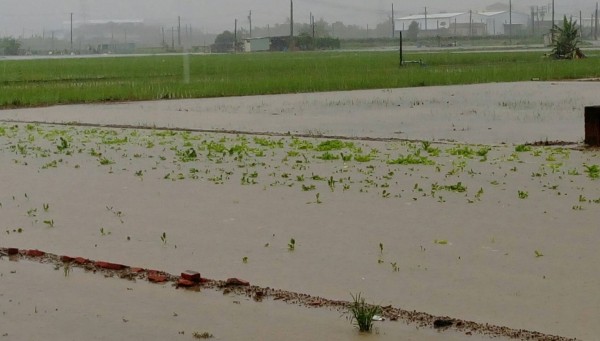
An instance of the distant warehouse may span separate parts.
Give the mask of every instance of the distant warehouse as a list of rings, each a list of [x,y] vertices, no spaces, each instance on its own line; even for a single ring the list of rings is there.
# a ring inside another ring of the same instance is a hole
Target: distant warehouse
[[[395,23],[395,27],[397,31],[408,31],[411,25],[418,25],[419,36],[472,36],[503,35],[508,34],[511,29],[511,13],[508,11],[498,11],[496,12],[467,12],[445,13],[423,14],[413,15],[394,19]],[[530,21],[529,15],[512,11],[512,34],[526,30]]]

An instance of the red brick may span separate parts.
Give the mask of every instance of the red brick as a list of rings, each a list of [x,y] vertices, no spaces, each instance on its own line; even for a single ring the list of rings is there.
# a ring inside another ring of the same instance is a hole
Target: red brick
[[[144,271],[144,269],[142,268],[136,267],[132,267],[134,268],[130,268],[130,272],[133,273],[139,274],[140,273]]]
[[[19,253],[19,249],[17,248],[8,248],[7,251],[8,255],[15,255]]]
[[[112,270],[121,270],[126,267],[125,266],[120,264],[112,263],[101,261],[97,261],[96,263],[95,261],[95,266],[100,268]]]
[[[40,257],[45,255],[45,252],[41,251],[36,249],[37,250],[27,250],[26,253],[28,256],[35,257]]]
[[[187,271],[181,273],[181,278],[192,282],[198,283],[201,281],[201,277],[200,273],[193,271],[189,270],[185,270]]]
[[[85,264],[89,263],[89,260],[81,257],[78,257],[74,258],[75,262],[82,265]]]
[[[179,280],[178,278],[177,286],[184,287],[191,287],[197,284],[196,282],[188,280],[181,278]]]
[[[75,259],[74,258],[64,255],[60,257],[60,259],[61,261],[66,263],[71,262]]]
[[[226,285],[231,286],[249,286],[250,284],[249,282],[238,278],[230,278],[226,280]]]
[[[168,280],[167,276],[164,275],[154,271],[148,273],[148,279],[150,282],[157,283],[162,283],[167,281]]]

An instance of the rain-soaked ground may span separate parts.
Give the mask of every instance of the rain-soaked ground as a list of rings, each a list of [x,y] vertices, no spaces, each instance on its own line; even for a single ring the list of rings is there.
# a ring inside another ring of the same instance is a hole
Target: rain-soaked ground
[[[0,140],[0,246],[33,249],[178,273],[191,268],[215,280],[238,276],[256,285],[338,300],[351,300],[351,293],[362,293],[369,302],[442,316],[587,340],[597,339],[600,329],[594,318],[600,313],[597,239],[600,214],[600,158],[597,151],[522,145],[534,141],[583,141],[583,106],[596,104],[599,82],[538,82],[331,93],[73,106],[0,111]],[[364,339],[337,310],[307,308],[269,300],[260,302],[207,290],[198,293],[102,276],[76,269],[67,275],[51,266],[23,259],[15,262],[0,260],[0,305],[3,315],[0,333],[12,339],[105,339],[150,337],[192,339],[194,332],[209,332],[217,339]],[[367,339],[482,339],[452,330],[438,331],[400,322],[376,322],[377,332]],[[309,134],[358,138],[350,140],[305,137]],[[272,133],[268,135],[209,132],[216,130]],[[127,128],[123,126],[191,129],[196,131]]]

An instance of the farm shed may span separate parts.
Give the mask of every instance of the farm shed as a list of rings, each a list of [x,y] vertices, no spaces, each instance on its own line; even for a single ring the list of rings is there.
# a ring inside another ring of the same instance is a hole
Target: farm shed
[[[271,48],[271,38],[265,37],[263,38],[248,38],[244,40],[244,42],[243,49],[244,47],[244,52],[250,52],[269,51]]]

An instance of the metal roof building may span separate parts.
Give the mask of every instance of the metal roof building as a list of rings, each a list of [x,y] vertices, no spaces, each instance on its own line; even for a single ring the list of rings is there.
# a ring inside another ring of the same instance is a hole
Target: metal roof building
[[[407,31],[412,22],[416,22],[419,26],[419,30],[426,35],[453,35],[457,36],[478,35],[499,35],[508,34],[511,20],[509,11],[487,12],[470,12],[441,13],[413,15],[394,19],[396,31]],[[512,12],[512,25],[513,33],[528,26],[530,18],[527,14],[516,12]]]

